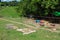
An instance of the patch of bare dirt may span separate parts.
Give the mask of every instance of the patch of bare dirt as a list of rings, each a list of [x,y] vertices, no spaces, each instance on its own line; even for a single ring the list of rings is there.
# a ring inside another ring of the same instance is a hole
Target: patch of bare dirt
[[[18,27],[13,24],[6,24],[6,28],[9,29],[17,29]]]
[[[39,23],[36,23],[34,19],[28,19],[23,22],[26,24],[34,25],[37,29],[38,28],[40,27]]]

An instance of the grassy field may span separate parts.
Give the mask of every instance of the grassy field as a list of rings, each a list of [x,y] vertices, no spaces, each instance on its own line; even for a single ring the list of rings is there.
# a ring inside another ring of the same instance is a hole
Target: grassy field
[[[4,17],[9,17],[7,18],[12,17],[18,17],[18,13],[16,12],[15,7],[6,7],[1,10],[0,11],[0,15],[2,15]]]
[[[26,27],[25,26],[21,24],[22,25],[15,23],[13,23],[6,21],[0,19],[0,40],[60,40],[60,33],[57,33],[44,30],[40,29],[41,30],[37,30],[37,32],[26,35],[24,35],[20,32],[16,31],[17,30],[6,29],[6,24],[13,24],[18,27],[22,28]],[[0,15],[2,15],[6,18],[5,19],[13,20],[11,21],[23,22],[24,19],[25,21],[25,18],[21,19],[22,18],[17,18],[15,17],[19,17],[18,16],[15,11],[14,8],[15,7],[8,7],[4,9],[3,8],[0,12]],[[14,17],[15,19],[9,18],[10,17]]]

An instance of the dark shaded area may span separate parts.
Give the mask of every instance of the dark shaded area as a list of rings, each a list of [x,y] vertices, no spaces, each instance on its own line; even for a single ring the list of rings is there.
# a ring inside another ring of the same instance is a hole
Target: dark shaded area
[[[49,15],[42,17],[44,16],[39,16],[34,18],[36,19],[43,20],[49,21],[51,23],[55,23],[59,24],[60,22],[60,16],[58,16],[58,17],[51,14],[47,14]]]

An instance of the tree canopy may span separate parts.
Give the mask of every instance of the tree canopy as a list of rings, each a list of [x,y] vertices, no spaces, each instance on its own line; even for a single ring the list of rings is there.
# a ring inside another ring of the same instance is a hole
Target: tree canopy
[[[55,10],[57,5],[59,4],[59,0],[21,0],[19,4],[18,5],[17,10],[19,13],[20,14],[24,15],[29,14],[33,14],[41,16],[44,16],[50,13],[54,12],[54,10]]]

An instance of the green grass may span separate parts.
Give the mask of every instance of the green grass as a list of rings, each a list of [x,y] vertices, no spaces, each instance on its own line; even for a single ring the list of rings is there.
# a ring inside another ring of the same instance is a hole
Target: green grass
[[[0,11],[0,15],[2,15],[4,17],[18,17],[18,13],[16,12],[15,7],[6,7],[1,10]]]
[[[23,28],[26,26],[14,23],[9,22],[2,20],[0,20],[0,40],[60,40],[60,33],[56,33],[44,30],[40,29],[41,30],[37,30],[37,32],[26,35],[24,35],[20,32],[16,31],[17,30],[6,29],[6,24],[13,24],[18,27]],[[24,19],[25,21],[25,18],[21,19],[20,17],[20,19],[16,19],[16,17],[18,17],[18,16],[15,11],[14,8],[15,7],[7,7],[5,8],[0,11],[0,15],[2,15],[7,19],[15,21],[20,22],[22,21],[22,23]],[[11,19],[10,17],[14,17],[15,19]],[[47,36],[48,34],[48,38]]]

